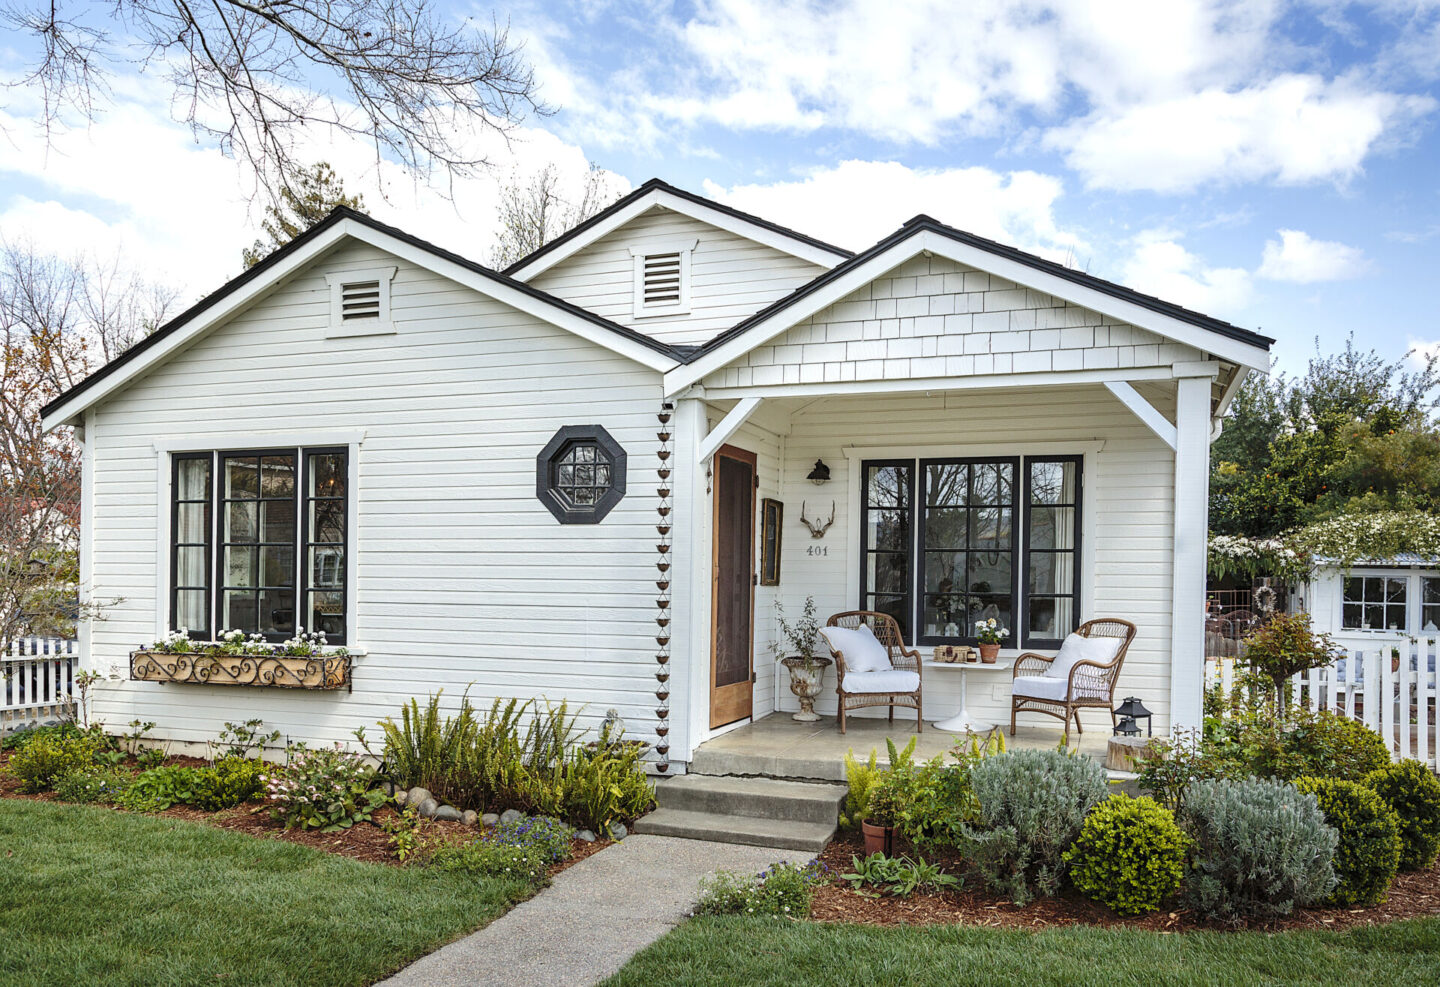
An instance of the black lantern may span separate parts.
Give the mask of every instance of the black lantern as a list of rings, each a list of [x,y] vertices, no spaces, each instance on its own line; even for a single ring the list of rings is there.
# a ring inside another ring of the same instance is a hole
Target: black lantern
[[[1138,720],[1143,718],[1147,721],[1146,736],[1153,736],[1152,712],[1146,708],[1137,697],[1126,697],[1113,712],[1119,721],[1114,731],[1115,735],[1128,737],[1139,736],[1140,730]]]
[[[816,463],[814,467],[807,477],[811,481],[817,485],[821,485],[827,482],[831,479],[831,470],[821,459],[817,459]]]

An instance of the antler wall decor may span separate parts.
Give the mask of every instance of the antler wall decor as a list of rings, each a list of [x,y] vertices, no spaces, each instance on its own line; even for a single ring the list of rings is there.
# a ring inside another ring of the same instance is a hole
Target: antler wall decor
[[[818,539],[823,537],[826,532],[834,523],[836,511],[835,506],[835,501],[832,500],[832,510],[829,519],[822,522],[815,520],[807,519],[805,512],[805,502],[802,500],[802,510],[800,516],[800,520],[809,530],[814,538]]]

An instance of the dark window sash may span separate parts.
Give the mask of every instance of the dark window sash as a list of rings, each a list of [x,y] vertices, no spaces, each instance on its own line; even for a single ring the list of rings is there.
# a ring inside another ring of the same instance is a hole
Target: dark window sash
[[[899,611],[906,618],[901,620],[903,637],[911,641],[914,624],[914,588],[917,487],[917,474],[914,460],[892,459],[888,460],[869,460],[861,462],[860,565],[861,609],[889,612],[884,605],[888,601],[900,601]],[[909,522],[909,540],[903,552],[876,549],[869,541],[870,515],[873,510],[900,510],[905,512]],[[871,507],[869,480],[871,469],[898,468],[908,472],[904,504],[897,507]],[[905,557],[906,578],[902,592],[881,591],[869,583],[869,569],[872,556],[901,554]]]
[[[1020,614],[1017,620],[1022,626],[1011,634],[1022,648],[1058,648],[1063,642],[1064,636],[1074,630],[1080,620],[1081,598],[1081,569],[1083,530],[1083,497],[1084,465],[1083,456],[1074,455],[1028,457],[1024,458],[1023,525],[1023,571],[1020,582],[1021,591]],[[1075,464],[1075,485],[1073,500],[1038,506],[1072,507],[1072,547],[1068,549],[1031,549],[1030,517],[1033,506],[1033,466],[1040,464]],[[1054,556],[1070,555],[1072,559],[1072,579],[1069,593],[1051,592],[1030,594],[1031,572],[1034,556],[1047,554]],[[1071,625],[1057,638],[1032,636],[1029,627],[1033,601],[1071,599]]]
[[[212,579],[215,570],[213,565],[216,524],[214,509],[214,495],[216,483],[213,453],[201,453],[179,453],[172,455],[171,488],[171,511],[169,627],[178,630],[181,624],[179,617],[179,601],[181,591],[200,592],[204,607],[204,626],[198,627],[187,627],[188,635],[192,640],[208,640],[213,619],[211,584],[195,586],[180,581],[180,548],[204,547],[203,573],[207,580]],[[201,542],[179,542],[181,505],[202,503],[210,513]],[[205,462],[208,471],[207,488],[204,499],[181,498],[180,479],[182,464],[187,462]]]
[[[321,629],[313,624],[312,594],[320,592],[338,592],[341,600],[340,629],[338,633],[327,632],[326,644],[343,645],[347,643],[349,604],[348,570],[351,534],[348,506],[351,493],[349,449],[345,447],[303,448],[299,494],[302,514],[300,521],[300,549],[297,553],[297,562],[302,576],[298,583],[297,624],[302,613],[307,634]],[[344,473],[343,495],[337,497],[314,497],[310,492],[312,461],[316,456],[335,456],[340,458]],[[316,541],[311,521],[313,504],[331,502],[340,504],[342,537],[339,543]],[[340,552],[338,587],[319,587],[314,584],[314,571],[310,561],[310,550],[319,547],[330,548],[338,545]]]

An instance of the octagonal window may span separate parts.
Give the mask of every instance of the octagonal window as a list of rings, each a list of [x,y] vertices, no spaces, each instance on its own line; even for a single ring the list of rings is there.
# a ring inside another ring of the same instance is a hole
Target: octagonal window
[[[624,496],[626,453],[600,425],[581,426],[565,426],[558,430],[537,458],[537,496],[561,523],[598,523]]]

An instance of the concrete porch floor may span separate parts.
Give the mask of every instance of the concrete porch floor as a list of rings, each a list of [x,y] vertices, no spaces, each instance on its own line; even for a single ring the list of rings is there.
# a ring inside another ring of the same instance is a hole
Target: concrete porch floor
[[[851,749],[858,759],[867,759],[872,748],[878,750],[880,765],[888,764],[887,736],[901,749],[915,736],[913,713],[907,718],[898,712],[894,725],[881,718],[850,716],[847,721],[848,733],[842,735],[833,716],[811,723],[796,722],[787,711],[774,713],[699,745],[689,767],[695,773],[719,775],[760,775],[769,777],[845,781],[844,756]],[[1053,727],[1042,723],[1020,724],[1014,737],[1005,732],[1006,749],[1056,749],[1063,731],[1057,719]],[[926,723],[913,755],[917,762],[948,752],[960,738]],[[1110,728],[1097,722],[1082,734],[1071,733],[1071,743],[1082,753],[1104,763]]]

